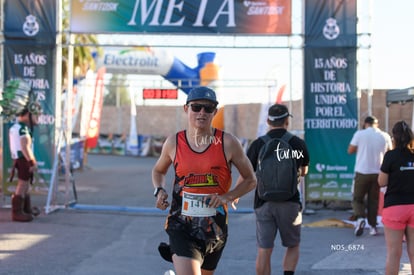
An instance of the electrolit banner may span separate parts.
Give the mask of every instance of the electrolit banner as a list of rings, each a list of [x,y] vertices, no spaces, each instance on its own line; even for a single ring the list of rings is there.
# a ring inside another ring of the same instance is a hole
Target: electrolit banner
[[[55,148],[54,144],[55,138],[55,106],[56,102],[55,92],[53,88],[55,85],[54,81],[55,63],[55,49],[54,45],[27,45],[26,43],[14,44],[6,42],[4,48],[4,81],[6,82],[12,78],[21,77],[30,83],[39,103],[42,105],[43,113],[39,118],[39,125],[34,128],[34,152],[38,165],[38,173],[36,173],[32,188],[36,191],[46,190],[51,178]],[[13,183],[8,181],[13,164],[10,153],[8,131],[13,123],[4,123],[3,128],[3,190],[4,194],[13,194],[17,181],[17,174],[15,175]]]
[[[57,25],[56,20],[57,0],[39,0],[35,1],[19,0],[6,0],[4,6],[4,36],[8,39],[31,40],[37,40],[37,43],[48,44],[56,44],[56,39]]]
[[[140,74],[163,75],[168,74],[174,62],[174,56],[167,51],[148,47],[134,47],[130,48],[105,48],[102,56],[98,56],[97,63],[97,67],[106,67],[107,73],[122,74]]]
[[[224,0],[185,0],[181,1],[163,0],[82,0],[71,0],[71,32],[78,33],[167,33],[234,34],[291,35],[291,0],[264,0],[246,1]]]
[[[97,67],[105,67],[107,73],[126,74],[137,74],[160,75],[187,94],[194,86],[207,85],[206,81],[206,77],[212,80],[217,78],[217,76],[212,77],[211,75],[205,76],[203,74],[210,66],[214,66],[215,52],[202,52],[197,55],[197,59],[198,63],[196,67],[192,68],[185,64],[180,60],[165,50],[148,47],[135,47],[133,48],[112,48],[106,49],[102,57],[98,57],[97,62]]]
[[[356,17],[355,1],[306,1],[305,19],[306,23],[305,59],[304,100],[304,117],[305,140],[309,150],[311,160],[308,174],[306,178],[306,197],[307,201],[324,200],[352,200],[352,187],[354,172],[355,155],[348,155],[347,149],[353,134],[358,128],[358,106],[356,78],[356,45],[351,41],[356,41],[356,37],[351,39],[352,36],[356,36],[356,24],[353,28],[347,21],[348,16]],[[330,24],[335,21],[335,26]],[[348,45],[350,40],[352,45]]]

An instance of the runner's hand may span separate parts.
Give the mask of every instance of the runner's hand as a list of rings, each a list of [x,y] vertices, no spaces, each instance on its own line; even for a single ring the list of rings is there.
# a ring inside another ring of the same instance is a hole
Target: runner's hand
[[[214,194],[210,194],[206,199],[206,203],[208,203],[208,207],[217,208],[223,205],[224,205],[229,201],[222,195]]]
[[[29,173],[30,172],[32,173],[37,172],[38,166],[37,167],[37,162],[35,160],[31,160],[30,163],[31,164],[29,169]]]
[[[164,210],[168,208],[170,204],[169,205],[168,199],[168,195],[164,190],[160,190],[160,192],[158,194],[156,201],[156,207],[162,210]]]

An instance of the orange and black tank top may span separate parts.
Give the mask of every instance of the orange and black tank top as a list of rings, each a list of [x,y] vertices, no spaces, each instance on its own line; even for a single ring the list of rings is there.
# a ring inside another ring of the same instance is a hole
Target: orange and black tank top
[[[184,191],[192,193],[210,194],[213,193],[223,194],[229,191],[232,179],[231,176],[231,171],[228,165],[224,151],[223,140],[223,131],[215,129],[214,136],[206,137],[201,137],[200,143],[209,143],[208,147],[202,152],[195,152],[190,146],[186,136],[186,131],[177,132],[177,139],[176,154],[174,163],[176,179],[180,180],[174,184],[179,185]]]
[[[191,193],[202,194],[213,194],[211,193],[223,194],[229,191],[232,183],[231,170],[227,162],[224,150],[223,139],[224,132],[214,128],[214,135],[204,138],[199,142],[209,142],[208,147],[202,152],[197,152],[192,149],[186,137],[186,131],[178,132],[176,138],[176,153],[174,161],[175,177],[173,192],[173,200],[172,211],[177,210],[181,207],[181,199],[183,191]]]
[[[172,203],[166,223],[166,228],[167,232],[176,230],[181,231],[189,231],[190,235],[203,240],[212,240],[215,242],[226,238],[227,234],[227,206],[222,207],[224,212],[217,211],[215,215],[206,217],[201,217],[187,216],[182,214],[183,200],[183,192],[199,194],[210,194],[214,193],[221,194],[228,192],[232,185],[231,170],[226,159],[223,142],[223,131],[214,128],[214,135],[204,138],[199,142],[208,142],[208,146],[203,152],[197,152],[192,149],[186,137],[186,131],[178,132],[176,136],[176,153],[174,161],[175,177],[172,195]]]

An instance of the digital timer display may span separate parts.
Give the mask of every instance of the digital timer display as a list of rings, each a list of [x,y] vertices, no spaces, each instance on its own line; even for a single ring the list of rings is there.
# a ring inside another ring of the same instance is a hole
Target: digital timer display
[[[177,99],[178,97],[178,89],[164,89],[148,88],[144,88],[143,91],[143,99]]]

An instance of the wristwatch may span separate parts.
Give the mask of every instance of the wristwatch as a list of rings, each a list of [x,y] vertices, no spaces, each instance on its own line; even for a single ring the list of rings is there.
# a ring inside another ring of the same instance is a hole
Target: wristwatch
[[[165,192],[166,192],[164,188],[162,187],[158,187],[156,188],[155,188],[154,192],[154,196],[157,197],[159,192],[162,190]]]

